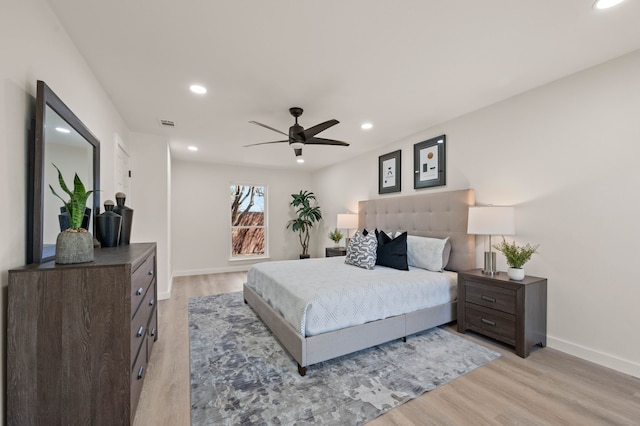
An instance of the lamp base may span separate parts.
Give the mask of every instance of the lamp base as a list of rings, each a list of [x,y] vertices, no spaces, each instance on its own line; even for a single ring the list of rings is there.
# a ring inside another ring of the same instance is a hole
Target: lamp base
[[[482,272],[489,275],[494,276],[492,275],[497,275],[500,273],[496,269],[496,253],[492,251],[490,252],[484,252],[484,268]]]

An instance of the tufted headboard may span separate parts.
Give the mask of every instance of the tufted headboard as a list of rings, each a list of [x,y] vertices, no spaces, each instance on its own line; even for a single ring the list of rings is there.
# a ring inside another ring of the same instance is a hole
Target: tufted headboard
[[[449,237],[451,244],[451,253],[447,270],[460,271],[471,269],[475,267],[475,235],[467,235],[468,208],[476,203],[473,189],[376,199],[359,202],[359,210],[358,217],[359,229],[365,228],[369,230],[377,229],[387,231],[408,231],[409,235],[443,238]]]

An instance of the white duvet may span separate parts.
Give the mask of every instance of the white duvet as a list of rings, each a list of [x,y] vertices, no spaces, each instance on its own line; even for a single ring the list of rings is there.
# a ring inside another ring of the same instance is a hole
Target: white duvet
[[[325,258],[267,262],[253,265],[248,272],[247,285],[259,294],[291,324],[303,336],[310,336],[418,310],[450,302],[457,298],[457,274],[453,272],[433,272],[423,269],[410,267],[410,271],[401,271],[376,265],[372,271],[344,264],[344,257]]]

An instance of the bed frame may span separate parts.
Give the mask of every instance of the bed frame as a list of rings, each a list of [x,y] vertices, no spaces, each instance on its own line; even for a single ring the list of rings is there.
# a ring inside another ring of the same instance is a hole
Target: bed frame
[[[406,341],[407,336],[456,320],[456,301],[417,311],[317,335],[304,337],[262,298],[245,284],[243,288],[244,299],[253,309],[291,355],[298,362],[298,371],[301,376],[305,376],[307,366],[354,352],[400,338]],[[411,235],[441,238],[450,237],[452,249],[447,270],[458,271],[472,269],[475,264],[475,237],[467,234],[468,207],[475,204],[474,190],[470,189],[408,196],[389,197],[359,202],[359,229],[381,229],[387,231],[407,231]]]

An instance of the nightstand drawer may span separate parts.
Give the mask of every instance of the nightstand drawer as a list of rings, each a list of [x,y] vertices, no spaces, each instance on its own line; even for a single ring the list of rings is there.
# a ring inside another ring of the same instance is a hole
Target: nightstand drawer
[[[471,303],[515,315],[516,311],[516,295],[515,291],[487,285],[473,281],[467,281],[466,284],[465,301]]]
[[[504,342],[511,345],[515,345],[516,329],[515,316],[510,314],[466,303],[465,305],[467,328],[482,334]]]

